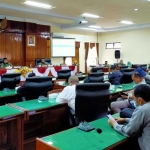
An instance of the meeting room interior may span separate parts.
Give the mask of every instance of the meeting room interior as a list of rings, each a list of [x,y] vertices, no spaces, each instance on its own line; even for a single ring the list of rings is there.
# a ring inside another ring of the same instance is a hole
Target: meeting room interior
[[[150,0],[80,0],[61,0],[1,0],[0,3],[0,150],[103,150],[123,150],[127,149],[142,150],[150,150],[150,145],[145,144],[150,142],[150,132],[146,133],[146,129],[150,131],[150,117],[146,117],[148,111],[150,96],[148,101],[147,99],[149,91],[146,96],[146,89],[149,90],[150,80],[150,61],[149,57],[150,51],[150,23],[149,19],[150,11]],[[138,120],[140,110],[144,116],[137,126],[133,123],[136,116]],[[130,133],[129,127],[131,128],[134,124],[137,130]],[[123,101],[127,101],[129,106],[119,106]],[[146,142],[146,136],[149,136]]]

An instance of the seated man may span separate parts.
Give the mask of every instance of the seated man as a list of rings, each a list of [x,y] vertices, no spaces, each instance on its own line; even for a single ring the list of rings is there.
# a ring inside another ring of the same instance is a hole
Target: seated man
[[[68,82],[69,82],[69,86],[65,87],[61,93],[60,93],[56,99],[56,102],[61,103],[68,103],[68,106],[72,108],[74,111],[75,109],[75,104],[76,90],[76,84],[79,83],[79,80],[77,76],[70,76]]]
[[[116,66],[111,66],[108,76],[110,83],[116,85],[120,84],[120,79],[123,74],[118,70],[116,70]],[[110,73],[111,72],[113,73]]]
[[[3,58],[3,63],[1,65],[2,68],[8,68],[8,67],[12,68],[12,64],[9,62],[8,62],[7,58]]]
[[[124,65],[123,60],[120,60],[120,62],[118,64],[119,67],[126,65],[125,64]]]
[[[134,106],[133,104],[132,106],[133,98],[131,91],[130,92],[126,93],[128,92],[125,93],[129,96],[123,95],[121,95],[121,98],[118,98],[117,101],[111,103],[111,109],[114,113],[118,113],[122,110],[120,109],[129,108],[133,108]],[[145,77],[146,73],[142,70],[138,68],[137,68],[135,73],[134,74],[133,76],[132,74],[132,79],[137,85],[142,84],[146,84],[144,77]]]
[[[127,137],[133,137],[137,136],[138,140],[138,144],[135,144],[134,149],[135,150],[149,150],[150,148],[150,86],[145,84],[141,84],[137,86],[136,86],[132,93],[135,104],[138,106],[134,111],[131,118],[116,118],[116,121],[112,119],[109,119],[108,121],[111,126],[118,132],[122,134]],[[132,145],[134,143],[131,143],[131,144]],[[139,148],[138,146],[139,143]],[[130,147],[129,150],[131,147],[130,145]],[[130,140],[132,141],[132,139]],[[127,124],[124,124],[125,123]]]
[[[108,61],[105,61],[105,64],[102,65],[105,67],[109,67],[110,65],[109,66]]]
[[[40,63],[38,63],[38,66],[46,66],[51,65],[49,63],[45,62],[45,60],[46,59],[42,58]]]

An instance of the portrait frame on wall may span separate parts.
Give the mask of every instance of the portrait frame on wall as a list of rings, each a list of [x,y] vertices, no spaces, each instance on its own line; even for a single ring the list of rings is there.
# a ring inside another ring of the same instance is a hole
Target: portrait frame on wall
[[[27,38],[27,45],[30,46],[35,46],[36,42],[35,40],[35,36],[33,35],[28,35]]]

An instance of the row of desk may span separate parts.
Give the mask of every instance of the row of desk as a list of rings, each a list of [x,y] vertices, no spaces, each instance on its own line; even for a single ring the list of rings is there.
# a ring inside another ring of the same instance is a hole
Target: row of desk
[[[35,148],[35,141],[36,137],[43,137],[46,135],[50,135],[52,134],[69,128],[69,112],[67,104],[58,104],[54,101],[50,100],[41,102],[36,99],[37,100],[32,100],[28,101],[13,103],[13,105],[8,105],[0,106],[0,140],[0,150],[14,149],[17,150],[30,150],[30,149],[34,150]],[[130,83],[131,84],[122,85],[122,88],[118,88],[116,85],[114,89],[110,91],[111,95],[122,91],[126,91],[132,89],[134,84]],[[11,91],[7,93],[3,91],[0,92],[0,96],[5,96],[16,94],[15,90],[11,90]],[[93,122],[95,128],[96,128],[103,126],[105,128],[104,124],[100,125],[102,121],[98,120],[100,121],[95,121],[96,123]],[[76,134],[76,128],[72,129],[74,130],[69,130],[64,133],[65,134]],[[78,131],[79,135],[80,133],[82,139],[85,135],[86,137],[85,132],[83,135],[81,131]],[[43,139],[38,139],[36,140],[40,141],[42,144],[45,138],[41,138]],[[93,135],[92,133],[91,136],[95,136],[97,137],[98,135],[94,133],[96,131],[93,131]],[[107,122],[105,118],[102,122]],[[54,146],[59,147],[57,144]],[[60,135],[61,138],[64,135]],[[52,146],[50,145],[48,144],[48,146]],[[76,136],[78,135],[73,135]]]
[[[29,100],[31,101],[20,102],[8,105],[0,106],[0,150],[26,150],[35,149],[35,138],[58,132],[69,128],[69,110],[67,104],[59,104],[59,105],[55,102],[46,101],[42,102],[41,102],[37,100]]]
[[[88,132],[87,132],[80,130],[76,127],[73,128],[59,133],[48,136],[41,138],[37,138],[36,141],[36,150],[100,150],[104,149],[109,150],[127,141],[129,139],[128,138],[120,134],[113,129],[108,123],[108,119],[106,116],[105,118],[99,119],[89,123],[96,129],[92,131]],[[95,130],[100,128],[102,131],[102,133],[99,133]],[[114,117],[118,117],[120,115],[116,114],[118,115],[114,115]]]

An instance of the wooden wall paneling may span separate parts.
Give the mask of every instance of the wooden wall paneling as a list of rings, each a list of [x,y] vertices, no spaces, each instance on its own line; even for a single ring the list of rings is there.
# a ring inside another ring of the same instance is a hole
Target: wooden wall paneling
[[[96,48],[97,52],[98,62],[99,64],[99,43],[96,43]]]
[[[20,33],[24,33],[25,31],[25,23],[23,22],[15,21],[11,21],[7,20],[7,25],[5,29],[4,28],[4,32],[11,32]]]
[[[26,66],[30,66],[31,63],[33,68],[35,65],[36,52],[37,42],[36,34],[26,34],[25,38],[26,36]],[[28,36],[35,36],[35,46],[28,46]]]
[[[85,42],[85,72],[87,75],[87,60],[89,48],[89,42]]]
[[[46,58],[47,56],[47,37],[44,35],[37,35],[37,40],[36,44],[37,44],[36,54],[36,58]]]
[[[7,33],[0,33],[0,58],[3,58],[5,55],[5,34]]]
[[[51,42],[50,38],[47,38],[47,57],[50,58],[51,58]]]
[[[11,44],[11,49],[12,47],[11,54],[11,60],[12,64],[16,66],[17,64],[17,66],[19,65],[23,66],[25,65],[24,61],[25,63],[25,57],[24,53],[25,49],[25,41],[24,43],[25,39],[24,34],[12,33],[11,34],[11,42],[10,40]]]
[[[40,57],[48,58],[51,57],[50,46],[50,26],[44,25],[39,25],[35,23],[28,23],[24,22],[12,21],[8,20],[7,25],[3,33],[0,33],[0,58],[7,57],[10,62],[14,65],[25,65],[29,66],[31,62],[33,68],[35,65],[35,58]],[[28,46],[27,41],[27,39],[28,35],[35,36],[35,46]]]
[[[35,23],[26,23],[25,29],[26,31],[26,33],[31,33],[29,34],[33,33],[37,33],[37,24]]]
[[[75,45],[75,57],[72,57],[72,63],[73,65],[74,61],[77,61],[80,65],[79,58],[79,54],[80,42],[76,42]],[[79,64],[77,67],[77,72],[79,72]]]
[[[49,36],[50,36],[50,26],[45,25],[41,25],[37,24],[37,34],[42,34],[46,36],[46,35]]]

